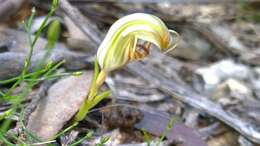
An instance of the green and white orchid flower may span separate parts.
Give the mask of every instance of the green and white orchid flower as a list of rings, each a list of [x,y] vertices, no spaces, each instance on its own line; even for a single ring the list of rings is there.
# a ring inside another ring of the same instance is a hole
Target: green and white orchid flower
[[[98,49],[97,56],[98,61],[100,66],[103,70],[110,71],[118,68],[133,60],[141,59],[146,56],[149,52],[149,48],[143,48],[147,50],[143,50],[138,49],[138,45],[137,43],[138,39],[148,42],[147,44],[152,43],[157,46],[160,50],[164,52],[173,49],[176,45],[171,34],[178,35],[175,31],[169,30],[163,22],[159,18],[155,16],[150,14],[140,13],[136,13],[124,17],[115,22],[111,27],[108,32],[105,38]]]
[[[149,54],[150,50],[151,43],[155,45],[163,52],[167,52],[175,48],[177,44],[174,40],[173,34],[178,39],[174,39],[179,41],[179,36],[177,32],[168,29],[164,23],[159,18],[155,16],[150,14],[140,13],[135,13],[124,17],[116,21],[110,28],[105,38],[98,49],[97,54],[97,59],[100,66],[101,70],[100,74],[97,80],[97,85],[101,85],[104,81],[106,77],[107,73],[111,71],[121,67],[133,60],[138,60],[142,59]],[[137,44],[139,39],[145,41],[145,45]]]
[[[108,95],[108,92],[98,94],[98,90],[100,86],[104,83],[107,73],[111,71],[121,67],[132,61],[142,59],[149,54],[151,44],[156,45],[162,52],[166,52],[175,48],[177,44],[174,40],[173,35],[177,36],[177,41],[179,37],[177,32],[168,29],[164,23],[157,17],[153,15],[149,14],[140,13],[136,13],[124,17],[115,22],[111,27],[108,32],[105,38],[98,49],[97,54],[97,60],[95,64],[95,74],[93,78],[92,84],[86,100],[81,107],[74,120],[77,122],[82,120],[86,115],[89,109],[93,107],[104,98]],[[138,44],[138,40],[146,41],[144,45]],[[98,63],[102,70],[99,73],[98,67]]]

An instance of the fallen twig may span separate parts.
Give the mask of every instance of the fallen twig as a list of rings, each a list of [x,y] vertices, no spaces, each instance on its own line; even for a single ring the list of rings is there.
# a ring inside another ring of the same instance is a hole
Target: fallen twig
[[[59,5],[63,12],[77,25],[80,29],[82,31],[89,37],[89,42],[93,41],[96,46],[97,47],[101,42],[100,35],[97,33],[99,32],[98,30],[92,22],[84,17],[79,11],[78,9],[70,5],[68,1],[66,0],[61,0]],[[81,27],[78,26],[80,25]]]

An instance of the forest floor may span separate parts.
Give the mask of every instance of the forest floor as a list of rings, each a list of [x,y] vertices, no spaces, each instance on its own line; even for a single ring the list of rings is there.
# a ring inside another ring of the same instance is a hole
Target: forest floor
[[[201,3],[175,1],[171,3],[158,0],[129,1],[105,0],[96,1],[90,0],[61,0],[53,15],[48,20],[43,28],[40,28],[51,8],[51,1],[0,0],[0,145],[83,145],[109,145],[132,146],[159,145],[194,146],[255,146],[260,145],[260,2],[255,1],[235,2],[224,1],[196,0]],[[111,72],[102,87],[102,91],[109,90],[113,93],[89,111],[85,119],[73,126],[71,120],[86,97],[90,88],[93,74],[96,50],[105,36],[108,29],[115,21],[124,16],[137,12],[148,13],[157,16],[163,20],[169,28],[174,30],[180,34],[181,40],[176,48],[166,54],[161,54],[154,45],[151,52],[144,60],[133,62],[122,68]],[[46,50],[46,46],[51,45],[49,35],[50,31],[53,36],[58,37],[58,41],[54,43],[52,49]],[[29,24],[33,6],[36,10],[35,18]],[[38,65],[41,61],[44,67],[39,69]],[[38,38],[37,42],[33,44],[34,36]],[[57,26],[52,25],[54,21],[58,21]],[[26,62],[31,53],[30,63]],[[30,26],[30,31],[26,30],[26,26]],[[34,49],[30,53],[30,48]]]

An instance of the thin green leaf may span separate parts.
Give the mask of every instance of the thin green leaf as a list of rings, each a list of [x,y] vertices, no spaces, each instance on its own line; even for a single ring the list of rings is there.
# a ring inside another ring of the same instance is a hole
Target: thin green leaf
[[[89,105],[87,109],[89,110],[90,109],[97,105],[97,104],[105,98],[109,96],[110,96],[111,92],[112,91],[108,90],[106,91],[105,91],[96,96],[91,100],[90,101],[88,100]]]
[[[92,138],[93,134],[93,131],[91,131],[87,133],[86,136],[85,136],[82,138],[71,144],[70,146],[76,146],[82,143],[85,139],[89,139]]]
[[[0,130],[0,139],[2,143],[3,141],[6,145],[11,146],[15,146],[15,144],[14,144],[9,141],[7,141],[9,140],[5,138],[4,134],[5,133]]]
[[[50,139],[55,139],[59,137],[72,129],[76,126],[78,125],[77,121],[76,123],[74,123],[59,133],[57,134],[52,138]]]

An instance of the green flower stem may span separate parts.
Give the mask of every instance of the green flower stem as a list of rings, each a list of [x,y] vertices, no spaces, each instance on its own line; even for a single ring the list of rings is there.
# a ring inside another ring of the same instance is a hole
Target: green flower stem
[[[94,73],[94,75],[90,90],[89,91],[88,96],[84,102],[81,106],[78,113],[76,115],[73,121],[75,123],[83,120],[87,114],[89,110],[99,103],[101,100],[110,95],[110,91],[106,91],[98,95],[98,91],[102,84],[104,83],[107,73],[105,70],[101,70],[100,74],[99,72],[96,78],[95,75],[97,73]]]

